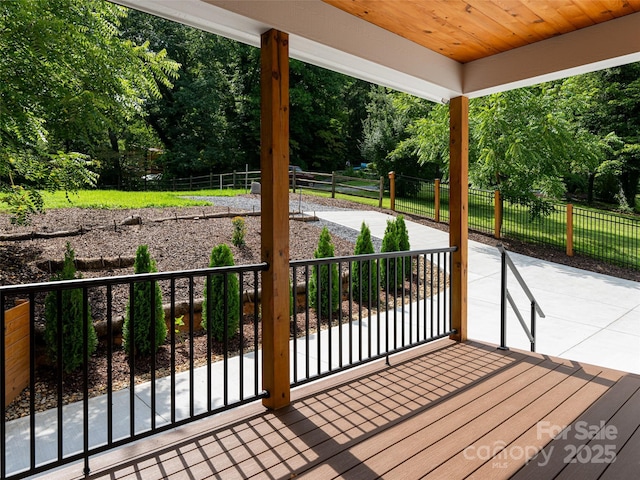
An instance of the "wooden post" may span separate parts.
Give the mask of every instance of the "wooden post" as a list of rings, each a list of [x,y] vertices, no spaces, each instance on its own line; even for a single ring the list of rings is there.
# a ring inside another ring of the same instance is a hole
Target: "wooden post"
[[[261,298],[263,338],[263,388],[269,392],[269,398],[263,399],[263,405],[274,410],[290,404],[289,343],[290,326],[289,315],[289,212],[288,204],[289,126],[289,61],[288,34],[272,29],[261,35],[261,166],[262,176],[261,211],[261,259],[269,264],[268,270],[262,273],[262,294]]]
[[[567,218],[566,223],[567,221],[566,236],[566,254],[569,256],[573,256],[574,252],[573,251],[573,204],[567,204],[566,209]]]
[[[498,240],[501,236],[501,228],[503,216],[502,204],[500,192],[499,190],[495,190],[494,195],[494,237]]]
[[[395,212],[395,172],[391,171],[393,172],[389,172],[390,186],[390,209]]]
[[[434,218],[435,222],[440,222],[440,184],[441,180],[439,179],[435,179],[434,184]]]
[[[331,197],[334,198],[335,198],[336,185],[336,176],[335,171],[332,171],[332,175],[331,179],[332,185],[332,192]]]
[[[5,332],[3,336],[5,345],[5,379],[6,383],[4,403],[6,408],[29,384],[30,376],[30,350],[31,346],[30,335],[30,303],[27,301],[11,309],[5,311]]]
[[[458,332],[449,338],[459,341],[467,341],[467,314],[468,300],[467,295],[468,265],[468,121],[469,101],[467,97],[457,97],[450,100],[450,187],[449,191],[450,225],[450,246],[457,246],[457,251],[453,253],[453,265],[450,279],[451,283],[452,307],[452,327]]]
[[[382,208],[383,203],[384,189],[384,177],[382,176],[380,176],[379,185],[379,208]]]

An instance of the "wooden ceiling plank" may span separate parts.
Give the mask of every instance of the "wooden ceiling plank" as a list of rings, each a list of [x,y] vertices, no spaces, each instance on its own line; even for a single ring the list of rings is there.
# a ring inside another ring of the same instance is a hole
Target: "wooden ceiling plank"
[[[415,2],[414,7],[414,11],[417,16],[423,15],[431,17],[435,23],[444,27],[449,33],[443,39],[444,42],[451,43],[449,38],[453,37],[456,44],[452,46],[458,51],[467,50],[475,52],[475,56],[455,57],[458,60],[464,63],[475,58],[480,58],[513,48],[506,42],[494,36],[491,39],[487,33],[482,34],[478,31],[480,28],[475,18],[469,19],[470,15],[466,11],[467,2],[457,2],[458,8],[444,8],[444,5],[437,4],[437,8],[424,8],[428,6],[435,6],[427,2]],[[469,27],[470,23],[476,26],[474,28]]]
[[[399,0],[391,1],[369,0],[322,0],[326,3],[431,50],[463,63],[479,59],[583,28],[624,15],[640,11],[640,0]]]
[[[640,0],[594,0],[593,4],[596,4],[600,6],[600,11],[607,11],[612,17],[616,18],[640,11]],[[591,7],[591,3],[587,3],[586,6]],[[603,21],[600,19],[596,21]],[[584,8],[583,5],[580,6]]]
[[[473,4],[474,8],[482,12],[488,17],[495,19],[495,21],[503,25],[510,31],[525,43],[530,43],[545,39],[545,37],[536,32],[532,32],[525,23],[519,20],[515,14],[510,13],[506,10],[498,5],[495,1],[483,0],[466,0]]]
[[[571,24],[576,29],[584,28],[596,24],[596,21],[588,14],[576,3],[569,4],[571,5],[562,6],[557,9],[558,14],[563,17],[566,22]]]
[[[542,37],[541,39],[545,39],[554,36],[555,31],[551,25],[544,21],[542,17],[532,10],[520,0],[493,0],[497,5],[503,8],[511,15],[523,24],[525,28],[529,30],[533,33]]]
[[[476,8],[476,4],[481,2],[470,0],[458,0],[461,9],[464,13],[461,19],[463,29],[477,38],[486,42],[500,51],[503,51],[521,46],[527,43],[502,23],[490,16],[485,14],[481,9]]]
[[[523,3],[531,10],[542,18],[544,22],[552,28],[556,35],[577,30],[576,28],[562,16],[558,13],[558,9],[570,5],[571,0],[557,0],[552,3],[536,1],[537,0],[523,0]]]

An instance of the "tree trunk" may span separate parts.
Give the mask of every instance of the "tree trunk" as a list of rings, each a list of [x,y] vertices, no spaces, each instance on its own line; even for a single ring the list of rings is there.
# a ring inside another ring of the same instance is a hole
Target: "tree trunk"
[[[587,202],[590,206],[593,202],[594,198],[594,192],[595,176],[596,176],[595,172],[591,172],[593,173],[589,173],[588,178]]]
[[[122,180],[122,170],[121,165],[119,148],[118,139],[114,131],[109,128],[108,132],[111,148],[114,153],[114,161],[113,165],[116,176],[118,190],[121,188]]]

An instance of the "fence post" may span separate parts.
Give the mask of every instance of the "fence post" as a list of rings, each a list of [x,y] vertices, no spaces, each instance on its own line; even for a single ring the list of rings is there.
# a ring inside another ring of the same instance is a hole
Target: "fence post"
[[[573,256],[573,204],[567,204],[566,209],[567,216],[566,241],[566,254],[569,256]]]
[[[435,179],[434,182],[434,218],[435,222],[440,223],[440,187],[441,179]]]
[[[292,170],[292,181],[293,193],[296,193],[296,170],[294,167]]]
[[[192,190],[193,186],[192,188],[193,181],[193,177],[191,174],[189,177],[189,190]]]
[[[501,235],[501,229],[503,213],[502,206],[501,196],[499,190],[495,190],[494,195],[494,238],[499,239]]]
[[[395,212],[395,172],[391,171],[388,175],[390,180],[390,209]]]
[[[384,177],[382,176],[380,176],[379,185],[379,208],[382,208],[383,203],[384,187]]]
[[[233,184],[232,188],[235,189],[236,187],[236,172],[234,169],[232,179]]]
[[[332,198],[335,198],[336,182],[336,176],[335,171],[332,171]]]
[[[209,177],[209,188],[212,189],[213,187],[213,174],[214,173],[210,172]]]

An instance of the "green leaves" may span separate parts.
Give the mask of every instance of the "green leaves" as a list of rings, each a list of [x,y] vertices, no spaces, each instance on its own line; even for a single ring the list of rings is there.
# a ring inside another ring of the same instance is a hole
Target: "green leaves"
[[[219,341],[223,341],[226,327],[227,338],[231,338],[238,332],[240,321],[239,279],[235,273],[230,274],[215,274],[207,277],[206,285],[204,291],[204,300],[202,306],[202,325],[205,330],[210,329],[213,338]],[[221,244],[214,247],[211,252],[209,266],[214,267],[232,266],[235,264],[232,251],[228,245]]]
[[[136,354],[147,355],[154,354],[166,338],[167,329],[162,301],[162,292],[157,281],[134,282],[133,291],[133,298],[128,305],[123,325],[123,343],[125,351],[131,356]],[[137,249],[134,264],[134,274],[157,272],[155,261],[151,257],[147,245],[140,245]],[[155,338],[152,334],[152,321],[155,326]],[[154,301],[155,311],[152,311],[152,297]]]
[[[309,299],[311,307],[316,309],[317,313],[319,319],[327,319],[339,309],[341,299],[339,297],[340,290],[338,266],[335,264],[325,264],[313,267],[309,287]],[[328,228],[324,227],[320,235],[317,248],[314,253],[314,258],[327,258],[335,256],[334,252],[334,248]],[[329,298],[331,291],[331,303]]]
[[[38,189],[59,189],[72,190],[96,183],[96,165],[89,162],[89,154],[99,152],[98,144],[108,138],[107,131],[124,129],[132,119],[141,116],[148,98],[159,96],[159,84],[168,87],[177,74],[178,64],[169,59],[164,51],[153,53],[147,43],[136,44],[121,38],[118,29],[128,10],[105,1],[61,0],[17,0],[0,3],[0,85],[0,190],[5,194],[0,198],[14,213],[16,222],[26,222],[29,214],[39,211],[27,202],[36,197]]]

